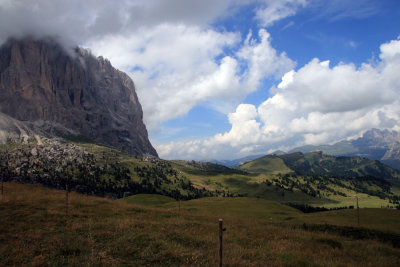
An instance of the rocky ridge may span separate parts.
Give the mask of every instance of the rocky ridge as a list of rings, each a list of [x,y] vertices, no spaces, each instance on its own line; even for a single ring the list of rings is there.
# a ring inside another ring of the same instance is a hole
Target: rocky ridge
[[[85,194],[94,195],[116,199],[140,193],[160,194],[169,196],[178,199],[189,199],[215,195],[217,192],[208,191],[202,188],[197,188],[181,173],[174,169],[169,162],[150,156],[132,156],[114,149],[94,144],[79,144],[68,142],[61,138],[56,138],[30,137],[26,143],[13,143],[0,146],[0,180],[14,182],[39,184],[58,189],[70,190]]]

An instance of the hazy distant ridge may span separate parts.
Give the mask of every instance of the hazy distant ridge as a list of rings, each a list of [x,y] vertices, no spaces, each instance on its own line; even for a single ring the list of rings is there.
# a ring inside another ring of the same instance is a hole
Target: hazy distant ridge
[[[299,152],[306,153],[316,151],[321,151],[328,155],[341,156],[348,156],[352,157],[357,156],[378,160],[396,169],[400,169],[400,133],[395,131],[372,129],[363,134],[363,136],[354,140],[344,141],[339,142],[332,145],[323,145],[317,146],[309,145],[295,148],[288,152]]]

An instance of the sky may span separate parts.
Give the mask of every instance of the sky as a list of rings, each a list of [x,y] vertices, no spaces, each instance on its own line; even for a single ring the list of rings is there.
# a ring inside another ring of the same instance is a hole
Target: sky
[[[121,0],[117,1],[95,0],[0,0],[0,44],[10,38],[30,35],[35,37],[54,36],[68,49],[78,45],[90,49],[94,55],[108,58],[113,66],[125,72],[133,79],[144,113],[144,120],[152,143],[161,158],[194,160],[233,159],[256,154],[267,154],[277,150],[287,151],[292,148],[307,144],[331,144],[341,140],[355,138],[372,128],[400,130],[400,1],[396,0],[205,0]]]

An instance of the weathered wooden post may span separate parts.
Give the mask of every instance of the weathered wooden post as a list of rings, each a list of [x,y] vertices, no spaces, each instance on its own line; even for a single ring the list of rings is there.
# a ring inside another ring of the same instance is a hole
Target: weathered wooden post
[[[219,266],[222,267],[223,251],[223,233],[226,229],[223,228],[223,219],[219,219],[219,250]]]
[[[3,197],[4,193],[4,180],[5,172],[7,171],[8,174],[8,160],[9,162],[8,153],[7,155],[8,151],[7,149],[6,152],[6,161],[5,165],[0,167],[1,175],[1,194]]]

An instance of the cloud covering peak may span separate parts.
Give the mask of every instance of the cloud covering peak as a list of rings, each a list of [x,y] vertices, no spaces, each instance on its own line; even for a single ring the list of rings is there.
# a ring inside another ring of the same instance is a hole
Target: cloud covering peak
[[[164,23],[183,23],[191,25],[203,25],[213,20],[227,9],[231,1],[226,0],[216,1],[207,0],[203,1],[195,1],[173,0],[166,1],[158,0],[137,1],[123,0],[119,1],[97,0],[56,0],[52,1],[46,0],[0,0],[0,42],[4,42],[9,37],[21,37],[27,35],[33,35],[38,37],[47,36],[57,36],[63,41],[68,41],[75,45],[84,43],[92,39],[117,34],[131,34],[141,27],[150,27]]]
[[[53,36],[59,39],[65,47],[72,48],[78,44],[90,48],[95,55],[101,55],[111,60],[113,65],[129,74],[135,82],[139,98],[144,110],[144,119],[151,132],[157,131],[162,123],[186,114],[199,103],[208,103],[220,112],[227,113],[233,111],[235,106],[248,94],[257,90],[261,80],[271,76],[279,77],[282,73],[293,67],[294,63],[284,53],[280,54],[271,46],[269,33],[262,28],[254,37],[251,31],[244,41],[240,33],[214,29],[208,26],[215,20],[234,15],[240,6],[262,3],[255,12],[272,9],[272,13],[296,6],[305,0],[265,1],[210,0],[200,1],[174,0],[122,1],[92,0],[83,1],[73,0],[35,0],[0,0],[0,42],[4,42],[8,37],[22,37],[29,34],[35,37]],[[292,12],[279,15],[276,19],[292,14]],[[261,15],[256,18],[261,19]]]

